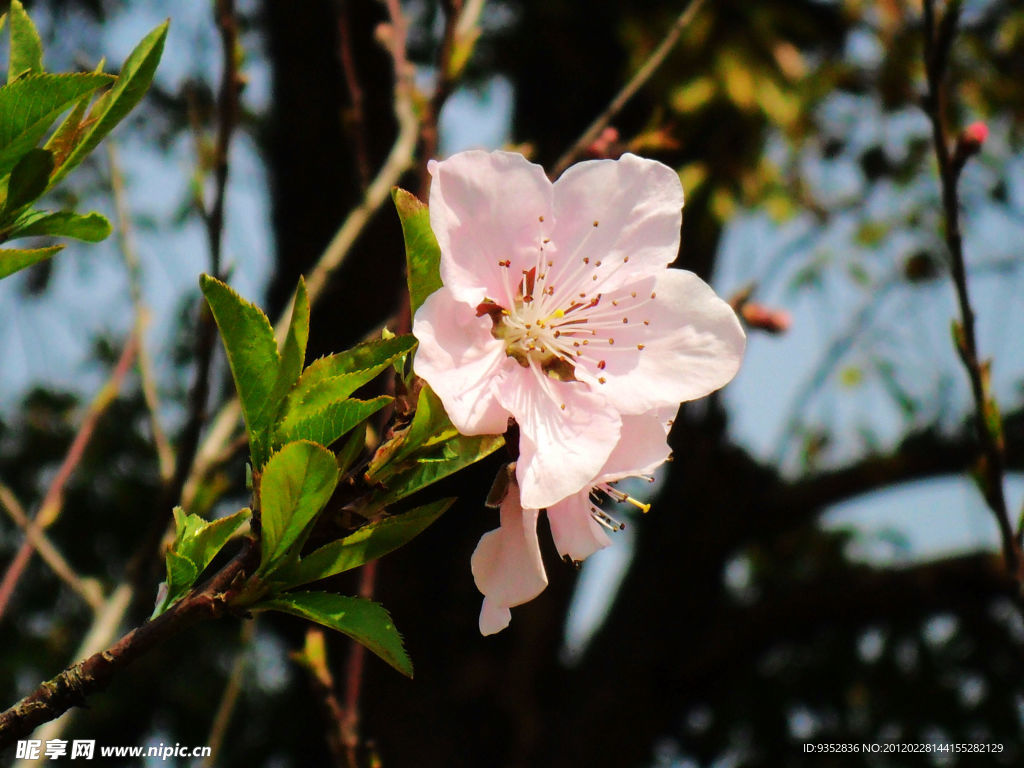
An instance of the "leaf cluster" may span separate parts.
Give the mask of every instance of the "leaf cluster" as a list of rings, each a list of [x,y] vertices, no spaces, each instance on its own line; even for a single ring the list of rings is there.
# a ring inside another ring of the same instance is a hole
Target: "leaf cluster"
[[[212,522],[176,510],[177,536],[166,557],[167,576],[157,613],[165,610],[188,593],[217,554],[246,521],[260,542],[260,563],[236,600],[237,607],[252,611],[276,610],[305,618],[349,635],[406,675],[412,675],[412,665],[386,609],[369,600],[300,588],[361,566],[407,543],[447,510],[455,499],[439,499],[399,514],[388,514],[389,508],[414,493],[492,453],[504,443],[501,436],[464,437],[455,430],[436,395],[412,374],[410,359],[417,343],[413,336],[389,333],[304,365],[310,325],[310,301],[301,278],[294,296],[289,326],[279,341],[266,314],[218,279],[204,274],[199,283],[218,327],[235,384],[249,442],[253,492],[253,507]],[[438,246],[429,225],[426,206],[408,193],[397,189],[393,195],[405,235],[412,312],[440,285]],[[307,546],[314,529],[327,510],[343,510],[367,522],[350,534],[313,548]],[[395,394],[362,399],[356,393],[386,372],[393,376]],[[367,436],[382,431],[387,439],[367,458]],[[391,424],[374,430],[369,421],[390,406]]]
[[[117,77],[102,73],[103,62],[91,73],[46,73],[43,67],[43,50],[38,31],[18,0],[12,1],[9,13],[0,18],[0,26],[10,24],[10,52],[7,82],[0,86],[0,243],[24,237],[67,237],[96,243],[111,234],[111,223],[100,213],[79,214],[69,210],[51,211],[35,209],[34,204],[83,161],[101,141],[139,103],[150,86],[163,49],[169,23],[165,22],[154,29],[134,48]],[[31,248],[0,248],[0,279],[54,255],[64,247],[60,243]]]

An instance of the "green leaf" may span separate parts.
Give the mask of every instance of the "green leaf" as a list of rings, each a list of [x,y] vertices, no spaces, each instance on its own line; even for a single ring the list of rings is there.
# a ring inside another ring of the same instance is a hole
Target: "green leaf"
[[[271,457],[264,468],[259,489],[262,529],[262,555],[259,573],[270,573],[293,549],[301,546],[316,517],[330,498],[338,481],[338,470],[334,455],[324,447],[310,442],[290,442]]]
[[[279,573],[279,589],[289,589],[333,576],[377,559],[406,544],[429,526],[449,508],[456,499],[449,498],[439,500],[404,513],[365,525],[347,537],[332,542],[307,555],[294,565]]]
[[[12,0],[10,10],[10,53],[8,77],[7,82],[12,82],[27,72],[34,73],[43,73],[42,61],[43,53],[41,40],[34,24],[24,9],[22,3],[17,0]]]
[[[392,191],[392,197],[401,222],[406,249],[407,277],[411,311],[413,315],[430,294],[442,286],[439,269],[440,257],[440,249],[430,226],[428,207],[412,194],[395,186]]]
[[[309,332],[310,308],[304,279],[300,277],[293,304],[292,315],[281,353],[281,361],[271,400],[275,403],[280,403],[288,392],[292,389],[302,372]]]
[[[279,404],[272,401],[280,365],[280,357],[272,328],[267,317],[259,308],[243,299],[224,283],[207,275],[201,275],[200,285],[220,330],[248,431],[254,466],[258,469],[266,462],[269,431]]]
[[[417,406],[413,419],[405,435],[402,449],[395,458],[400,458],[415,450],[442,442],[458,434],[457,430],[451,422],[440,399],[429,386],[424,385],[418,394]]]
[[[244,508],[231,515],[208,522],[196,515],[187,515],[184,535],[179,535],[173,549],[194,563],[201,574],[232,536],[251,517],[251,510]]]
[[[326,446],[330,445],[392,401],[392,397],[383,396],[367,400],[351,399],[334,402],[317,410],[303,406],[289,413],[287,419],[281,422],[277,435],[281,442],[296,440],[308,440]],[[328,384],[333,380],[326,380]]]
[[[284,412],[286,418],[293,409],[301,409],[303,403],[315,394],[316,400],[308,402],[311,409],[316,410],[331,402],[344,399],[374,378],[396,359],[407,353],[415,347],[416,339],[410,335],[362,343],[346,351],[323,357],[315,361],[303,372],[294,388],[287,396]],[[327,379],[335,379],[329,384],[324,384]]]
[[[35,148],[25,153],[18,161],[10,174],[6,199],[2,214],[4,218],[15,215],[18,210],[38,199],[47,188],[49,176],[53,169],[54,163],[53,155],[48,150]]]
[[[30,74],[4,86],[0,86],[0,176],[11,170],[23,154],[35,147],[57,116],[83,96],[112,81],[112,76],[94,73],[90,74]],[[59,175],[60,171],[51,178],[51,186]]]
[[[195,582],[200,573],[200,569],[188,558],[172,550],[168,550],[165,555],[167,578],[165,582],[166,586],[166,594],[153,613],[154,617],[167,610],[172,604],[185,595]]]
[[[364,421],[355,428],[335,457],[339,468],[339,472],[343,475],[347,474],[352,467],[362,454],[366,446],[367,423]]]
[[[20,270],[52,256],[64,248],[63,244],[35,249],[0,249],[0,280]]]
[[[8,239],[32,236],[50,236],[67,237],[90,242],[99,242],[109,236],[112,230],[109,220],[101,214],[94,212],[82,215],[67,211],[51,213],[36,211],[20,218],[8,234]]]
[[[276,610],[306,619],[343,633],[360,643],[407,677],[413,677],[412,663],[403,647],[402,640],[386,610],[378,604],[361,598],[349,597],[322,592],[297,592],[287,594],[252,606],[252,610]]]
[[[412,463],[382,481],[374,477],[382,486],[367,502],[364,514],[371,514],[488,456],[505,443],[501,435],[490,435],[471,437],[459,435],[421,455],[417,454]]]
[[[103,98],[94,105],[90,118],[93,122],[89,130],[60,166],[51,181],[51,186],[60,180],[83,160],[96,146],[142,99],[150,85],[161,57],[168,29],[169,22],[165,21],[143,38],[126,60],[114,86]]]
[[[439,398],[425,383],[419,393],[416,408],[412,423],[404,430],[397,433],[394,438],[378,450],[367,471],[372,480],[383,480],[392,475],[401,467],[401,463],[414,452],[450,439],[459,433],[451,423]]]
[[[172,510],[172,514],[174,519],[176,532],[175,545],[187,538],[193,536],[198,529],[205,523],[204,519],[196,515],[186,513],[181,506],[175,506]]]
[[[43,146],[54,154],[55,166],[61,166],[82,136],[87,125],[84,121],[87,109],[92,98],[92,91],[79,98],[72,109]]]

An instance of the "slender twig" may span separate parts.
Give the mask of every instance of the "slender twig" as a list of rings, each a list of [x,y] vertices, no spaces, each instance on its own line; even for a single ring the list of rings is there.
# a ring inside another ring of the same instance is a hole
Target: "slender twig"
[[[412,68],[405,54],[406,24],[398,0],[388,0],[388,8],[392,15],[392,32],[389,45],[395,67],[394,110],[399,128],[398,134],[386,159],[367,188],[360,203],[350,211],[308,276],[306,283],[310,305],[315,306],[331,278],[341,266],[351,249],[374,215],[388,198],[391,189],[413,164],[418,135],[418,120],[413,101],[414,85]],[[185,486],[184,499],[191,498],[212,467],[222,464],[237,433],[241,411],[236,397],[223,406],[212,422],[205,439],[197,452],[193,470]],[[292,310],[290,301],[274,325],[278,342],[285,336]]]
[[[359,724],[360,720],[359,705],[365,660],[365,646],[353,640],[350,644],[350,652],[346,667],[343,731],[348,748],[353,750],[359,745]],[[375,589],[378,561],[372,561],[362,566],[360,575],[359,596],[368,599],[372,599]]]
[[[292,654],[293,658],[305,668],[309,675],[309,681],[315,698],[322,712],[325,723],[325,738],[333,759],[333,764],[339,768],[358,768],[357,753],[358,739],[353,737],[346,725],[346,713],[337,696],[334,677],[331,671],[327,655],[325,639],[323,631],[316,627],[311,626],[307,628],[305,642],[302,651]]]
[[[115,142],[108,140],[106,145],[111,184],[111,191],[117,217],[119,246],[128,272],[130,290],[135,316],[134,321],[135,333],[138,339],[138,366],[143,394],[149,415],[150,425],[162,479],[166,483],[174,473],[174,453],[160,419],[160,405],[151,357],[144,337],[149,319],[149,311],[144,301],[141,282],[141,266],[134,238],[134,233],[125,193],[123,177],[117,155]]]
[[[978,470],[983,494],[996,519],[1001,534],[1004,558],[1011,573],[1020,581],[1024,579],[1021,569],[1021,542],[1014,534],[1004,493],[1004,457],[999,417],[989,390],[989,361],[981,361],[978,354],[974,312],[970,301],[960,225],[960,208],[957,188],[962,162],[955,162],[945,122],[946,98],[945,81],[961,2],[949,2],[943,17],[937,21],[933,0],[924,0],[924,49],[928,91],[923,104],[931,124],[940,179],[946,243],[950,254],[952,277],[960,313],[960,322],[955,330],[956,344],[970,381],[975,407],[976,424],[983,459]]]
[[[445,23],[436,63],[436,81],[431,97],[425,102],[420,125],[420,157],[422,161],[420,171],[419,196],[424,199],[429,190],[430,176],[426,167],[426,162],[437,155],[439,140],[438,122],[441,109],[454,88],[456,77],[451,64],[462,7],[462,0],[442,0],[441,5],[445,14]]]
[[[222,77],[219,91],[217,136],[214,154],[214,184],[212,202],[204,207],[211,273],[218,277],[221,273],[222,251],[226,189],[229,171],[229,152],[231,139],[238,119],[238,100],[241,83],[237,66],[237,26],[233,0],[217,0],[215,14],[222,45]],[[201,308],[196,357],[196,376],[190,399],[189,417],[180,439],[174,476],[168,496],[173,497],[172,503],[177,500],[192,468],[206,414],[206,406],[209,393],[209,375],[216,339],[216,331],[212,316],[204,302]]]
[[[211,751],[202,764],[203,768],[213,768],[216,764],[217,758],[233,713],[236,707],[241,691],[250,648],[255,633],[256,619],[242,623],[240,635],[240,644],[212,724],[205,743]]]
[[[353,49],[350,8],[350,0],[335,0],[338,34],[338,56],[349,97],[350,105],[345,114],[345,123],[350,135],[353,154],[361,190],[365,191],[371,180],[371,166],[368,147],[364,101],[365,97],[356,65]]]
[[[4,507],[9,516],[24,533],[30,544],[54,573],[73,591],[77,594],[96,612],[101,611],[104,604],[103,592],[95,580],[83,579],[66,560],[57,548],[37,524],[30,518],[7,485],[0,483],[0,506]]]
[[[44,530],[56,521],[62,511],[64,492],[67,484],[81,460],[101,417],[116,398],[124,380],[133,363],[137,348],[137,336],[133,333],[129,338],[110,377],[91,402],[81,425],[61,465],[49,486],[38,511],[33,520],[33,526],[39,530]],[[25,538],[0,583],[0,617],[2,617],[18,581],[31,559],[33,547],[30,537]]]
[[[389,197],[390,191],[412,164],[417,142],[419,122],[414,107],[414,69],[408,60],[406,54],[407,22],[398,0],[385,0],[391,20],[388,44],[394,63],[394,111],[398,126],[398,135],[384,163],[373,180],[368,186],[360,203],[350,212],[316,264],[306,281],[309,298],[311,304],[320,296],[330,278],[340,266],[373,215]],[[289,305],[277,326],[279,334],[284,333],[291,310]]]
[[[116,673],[123,669],[137,658],[187,627],[203,619],[219,617],[225,613],[239,581],[252,570],[254,557],[258,550],[251,539],[244,539],[243,547],[223,568],[204,585],[181,600],[160,616],[131,631],[109,648],[73,665],[54,678],[42,684],[32,693],[0,715],[0,749],[29,734],[37,726],[59,716],[72,707],[83,704],[88,696],[105,688]]]
[[[217,336],[212,313],[203,301],[200,306],[195,349],[195,375],[189,398],[188,416],[179,438],[174,471],[169,482],[165,483],[155,517],[127,568],[130,578],[137,585],[141,585],[169,522],[169,512],[181,499],[183,490],[192,473],[200,445],[201,432],[207,421],[207,402],[209,398],[211,368]],[[214,155],[214,179],[212,202],[208,205],[198,199],[206,226],[211,273],[218,277],[221,272],[224,214],[229,166],[230,143],[238,121],[239,95],[243,82],[238,69],[238,48],[237,25],[233,0],[217,0],[214,13],[222,44],[222,75],[219,89],[217,134]]]
[[[570,148],[558,160],[551,173],[554,178],[559,175],[580,156],[597,139],[601,132],[645,84],[663,63],[677,42],[682,32],[686,28],[702,7],[704,0],[692,0],[670,28],[661,42],[637,72],[612,100],[603,112],[590,125]]]
[[[430,176],[425,163],[438,154],[439,134],[438,122],[441,110],[456,86],[470,56],[474,45],[480,34],[479,20],[484,6],[484,0],[443,0],[441,4],[445,14],[445,24],[435,66],[436,82],[430,98],[424,105],[421,116],[420,145],[419,155],[421,159],[419,190],[420,197],[425,198],[429,192]]]

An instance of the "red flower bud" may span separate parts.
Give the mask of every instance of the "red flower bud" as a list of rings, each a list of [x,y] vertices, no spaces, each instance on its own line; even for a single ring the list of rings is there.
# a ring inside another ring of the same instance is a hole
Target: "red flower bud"
[[[962,133],[961,140],[965,145],[972,146],[978,149],[985,142],[989,134],[989,130],[986,124],[980,121],[976,121],[968,126]]]

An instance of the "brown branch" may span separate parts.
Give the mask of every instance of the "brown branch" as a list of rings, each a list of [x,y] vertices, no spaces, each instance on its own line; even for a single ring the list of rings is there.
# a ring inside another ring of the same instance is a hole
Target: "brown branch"
[[[64,492],[67,484],[81,460],[87,447],[93,436],[99,420],[117,396],[134,359],[138,346],[138,337],[133,333],[129,338],[109,379],[90,403],[85,417],[61,465],[48,488],[40,507],[31,524],[39,530],[44,530],[59,518],[63,505]],[[2,617],[20,578],[31,559],[33,548],[30,538],[25,538],[0,583],[0,617]]]
[[[55,719],[72,707],[82,705],[88,696],[104,689],[116,674],[142,655],[184,629],[202,620],[219,617],[225,613],[237,585],[253,567],[258,550],[251,539],[245,539],[243,546],[233,559],[204,585],[171,607],[167,612],[131,631],[109,648],[73,665],[52,679],[41,684],[37,689],[0,715],[0,749],[29,734],[40,724]]]
[[[970,301],[959,217],[958,181],[962,163],[954,159],[945,123],[946,101],[945,80],[961,2],[949,2],[941,20],[936,21],[934,0],[924,0],[925,63],[928,89],[923,106],[931,123],[939,171],[946,240],[951,259],[951,271],[961,318],[954,330],[956,344],[969,378],[975,405],[976,426],[982,454],[979,470],[984,497],[995,517],[1000,531],[1007,568],[1023,582],[1021,540],[1014,534],[1004,493],[1004,449],[999,415],[990,391],[989,372],[990,361],[981,361],[978,354],[974,312]]]
[[[551,172],[552,177],[557,177],[585,152],[586,148],[594,142],[609,123],[624,107],[628,102],[646,83],[663,63],[678,41],[681,34],[703,6],[705,0],[691,0],[661,41],[642,66],[612,100],[601,115],[596,118],[577,140],[559,159]]]
[[[910,435],[892,453],[864,457],[846,466],[821,472],[779,486],[759,499],[757,512],[745,526],[745,537],[753,538],[785,532],[805,523],[832,505],[914,480],[962,474],[976,457],[977,447],[973,424],[965,424],[956,434],[948,435],[929,429]],[[1008,466],[1024,470],[1024,411],[1016,411],[1007,415],[1006,456]]]

